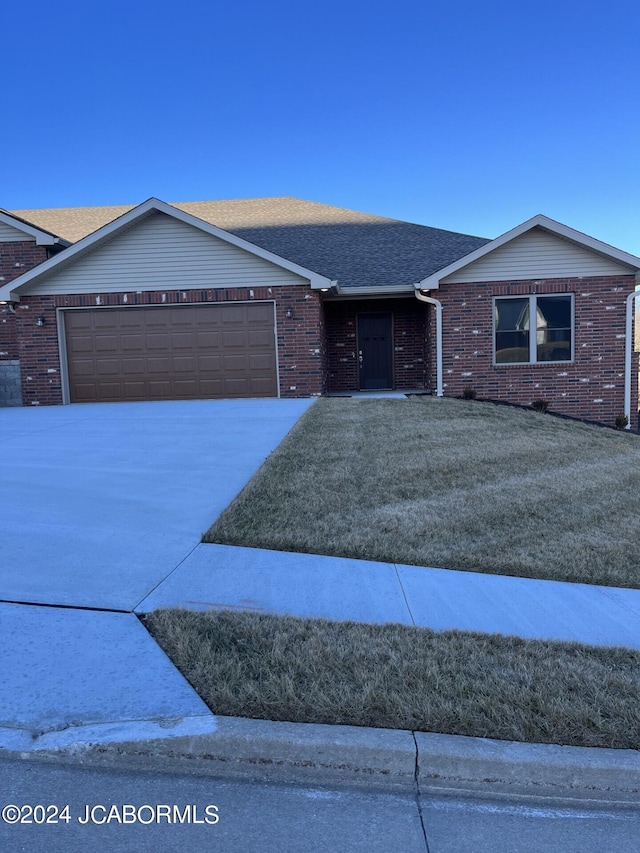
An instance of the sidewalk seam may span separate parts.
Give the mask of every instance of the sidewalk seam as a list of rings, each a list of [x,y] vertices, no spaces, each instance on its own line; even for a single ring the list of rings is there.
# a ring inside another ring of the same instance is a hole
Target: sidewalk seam
[[[196,543],[182,559],[170,570],[168,574],[156,583],[143,597],[138,603],[134,605],[130,612],[135,613],[138,608],[166,581],[174,574],[202,543],[201,540]]]
[[[400,588],[411,620],[414,627],[417,627],[407,596],[407,595],[401,580],[397,564],[393,563],[393,565]]]

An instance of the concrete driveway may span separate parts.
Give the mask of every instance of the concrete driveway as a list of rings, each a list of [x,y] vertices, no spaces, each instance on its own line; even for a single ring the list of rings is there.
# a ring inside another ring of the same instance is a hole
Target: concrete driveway
[[[2,511],[0,515],[0,600],[130,611],[179,565],[198,544],[203,533],[250,478],[312,401],[274,399],[77,405],[36,409],[0,409],[0,421],[6,449],[2,469]]]
[[[0,423],[5,442],[0,520],[0,644],[5,664],[0,670],[0,748],[30,749],[88,740],[99,741],[164,734],[197,734],[216,730],[215,718],[142,627],[132,610],[189,556],[205,531],[264,461],[313,401],[309,400],[239,400],[85,405],[31,409],[0,409]]]

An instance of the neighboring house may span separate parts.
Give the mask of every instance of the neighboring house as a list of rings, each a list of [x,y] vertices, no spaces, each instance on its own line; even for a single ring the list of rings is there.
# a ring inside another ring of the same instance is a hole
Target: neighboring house
[[[528,405],[537,399],[549,400],[550,410],[611,425],[622,411],[637,412],[637,362],[631,358],[632,295],[639,279],[640,259],[539,215],[493,241],[290,198],[168,204],[152,198],[139,206],[0,211],[0,386],[7,404],[43,405],[76,402],[272,396],[293,397],[389,388],[459,397],[469,387],[481,398]]]

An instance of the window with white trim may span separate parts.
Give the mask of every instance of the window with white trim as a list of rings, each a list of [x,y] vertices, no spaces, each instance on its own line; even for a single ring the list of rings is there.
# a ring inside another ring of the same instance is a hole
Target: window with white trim
[[[509,364],[571,361],[573,357],[573,296],[569,294],[554,294],[517,297],[495,297],[494,302],[494,364]],[[532,318],[536,319],[532,329]]]

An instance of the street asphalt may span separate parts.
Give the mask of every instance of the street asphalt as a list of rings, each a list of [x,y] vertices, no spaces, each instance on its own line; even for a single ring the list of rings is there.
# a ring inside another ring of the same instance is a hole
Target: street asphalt
[[[87,756],[131,754],[152,761],[207,757],[211,765],[254,774],[259,766],[296,778],[298,771],[335,774],[344,782],[373,775],[384,782],[416,785],[418,763],[430,753],[423,735],[369,730],[363,746],[361,729],[267,724],[222,718],[213,715],[144,630],[136,615],[161,607],[228,608],[370,622],[398,622],[441,629],[451,628],[640,648],[640,590],[627,590],[242,548],[200,544],[201,536],[313,402],[309,400],[241,400],[114,404],[0,410],[0,419],[11,450],[3,466],[3,512],[0,518],[0,632],[5,664],[0,675],[0,749],[10,753],[83,754]],[[437,765],[422,763],[425,783],[455,787],[490,780],[499,785],[543,785],[579,792],[609,790],[625,802],[640,795],[640,756],[634,751],[584,750],[569,754],[566,748],[512,744],[506,753],[492,743],[452,738],[440,742]],[[397,743],[401,743],[401,773],[389,768]]]

